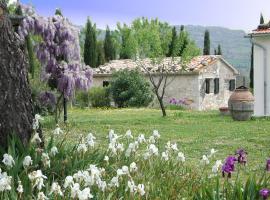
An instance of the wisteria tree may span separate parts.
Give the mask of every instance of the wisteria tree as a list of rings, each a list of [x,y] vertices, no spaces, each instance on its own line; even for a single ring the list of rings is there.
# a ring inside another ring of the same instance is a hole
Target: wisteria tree
[[[92,68],[81,63],[80,55],[79,36],[79,30],[75,27],[64,17],[60,15],[56,15],[52,17],[46,18],[37,15],[31,7],[22,6],[23,13],[26,16],[18,30],[20,36],[23,38],[27,37],[29,34],[41,36],[41,42],[35,45],[36,55],[42,66],[41,79],[47,82],[50,88],[59,92],[56,103],[56,121],[57,121],[61,112],[61,108],[64,108],[64,120],[66,121],[67,117],[66,108],[66,102],[74,96],[75,90],[88,90],[92,84]],[[48,95],[48,91],[46,94],[45,92],[46,98],[53,98],[53,95]],[[60,106],[64,104],[64,107]]]

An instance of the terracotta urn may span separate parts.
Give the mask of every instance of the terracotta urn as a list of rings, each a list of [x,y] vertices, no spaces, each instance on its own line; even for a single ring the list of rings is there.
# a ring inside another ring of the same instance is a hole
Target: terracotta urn
[[[230,97],[228,102],[228,106],[233,119],[239,121],[245,121],[250,119],[253,114],[254,110],[254,98],[252,94],[247,87],[242,86],[238,88],[237,88]]]

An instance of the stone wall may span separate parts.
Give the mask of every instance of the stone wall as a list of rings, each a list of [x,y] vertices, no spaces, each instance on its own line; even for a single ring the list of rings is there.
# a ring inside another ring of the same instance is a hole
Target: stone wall
[[[170,75],[167,82],[169,83],[167,87],[165,92],[164,101],[165,105],[169,104],[170,99],[173,98],[180,99],[187,98],[193,101],[193,103],[189,106],[193,109],[199,109],[199,98],[198,91],[199,93],[198,82],[198,75],[196,74],[191,74],[181,75],[177,74],[179,75]],[[95,75],[94,77],[94,81],[93,86],[96,87],[103,87],[103,82],[105,81],[109,81],[109,83],[111,79],[111,75],[107,74],[108,75]],[[158,103],[154,101],[154,104]],[[157,76],[156,81],[158,78]]]
[[[200,96],[199,105],[199,110],[206,110],[217,109],[220,107],[227,107],[228,105],[228,100],[232,93],[232,91],[229,91],[229,81],[231,80],[235,80],[236,76],[230,68],[228,68],[226,64],[221,60],[220,60],[214,64],[210,67],[207,68],[207,71],[202,72],[199,77]],[[214,94],[214,80],[215,78],[219,78],[219,92],[218,94]],[[205,93],[205,79],[210,79],[210,93],[208,94]]]
[[[190,105],[189,106],[190,108],[198,110],[199,108],[199,92],[198,81],[198,77],[197,73],[192,75],[180,75],[170,76],[168,79],[168,83],[171,83],[167,86],[165,94],[164,99],[165,104],[169,104],[170,99],[172,98],[176,98],[177,100],[185,98],[192,100],[194,102]]]
[[[168,79],[169,84],[166,90],[164,100],[165,105],[169,104],[169,100],[172,98],[180,99],[187,98],[194,102],[189,106],[193,109],[198,110],[208,110],[217,109],[221,107],[227,106],[228,99],[232,93],[229,89],[229,80],[235,80],[236,76],[232,70],[221,60],[217,61],[200,72],[200,74],[196,73],[178,74],[170,75]],[[111,74],[100,74],[94,76],[94,86],[103,86],[103,81],[111,81]],[[214,78],[219,78],[219,94],[214,94]],[[205,79],[210,78],[210,93],[208,94],[205,93]],[[157,105],[156,100],[154,104]]]

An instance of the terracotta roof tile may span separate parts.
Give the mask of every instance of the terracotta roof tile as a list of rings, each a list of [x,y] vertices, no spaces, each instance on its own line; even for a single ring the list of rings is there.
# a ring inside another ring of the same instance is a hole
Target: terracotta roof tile
[[[257,29],[252,31],[252,34],[265,34],[270,33],[270,28],[266,29]]]
[[[217,61],[221,56],[209,55],[206,56],[199,56],[195,57],[187,64],[185,68],[182,67],[180,63],[181,58],[178,57],[173,59],[173,62],[171,58],[166,58],[162,60],[161,64],[163,64],[166,66],[171,67],[167,70],[172,73],[179,72],[198,72],[203,69]],[[140,69],[139,65],[141,63],[145,66],[152,72],[158,72],[159,70],[159,65],[152,64],[151,60],[149,59],[145,59],[137,61],[135,61],[130,59],[127,59],[123,60],[114,60],[99,67],[95,69],[94,68],[94,73],[97,74],[110,74],[116,71],[122,70],[125,69]]]

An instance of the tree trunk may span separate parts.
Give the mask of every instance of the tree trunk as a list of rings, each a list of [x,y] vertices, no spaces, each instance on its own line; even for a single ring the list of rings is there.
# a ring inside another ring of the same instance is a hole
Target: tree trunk
[[[32,124],[34,116],[33,110],[33,106],[31,98],[31,92],[27,78],[27,64],[25,55],[22,49],[21,42],[17,34],[13,31],[11,23],[7,13],[6,5],[0,0],[0,146],[6,148],[7,146],[7,139],[10,134],[17,134],[25,146],[29,142],[32,132]]]
[[[166,117],[167,116],[165,108],[163,101],[163,99],[159,97],[157,97],[158,101],[159,101],[160,107],[161,108],[163,117]],[[157,96],[158,96],[158,95],[157,94]]]

